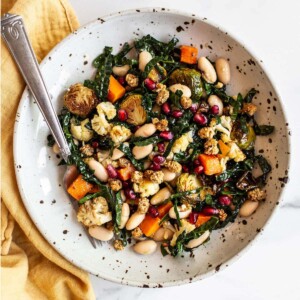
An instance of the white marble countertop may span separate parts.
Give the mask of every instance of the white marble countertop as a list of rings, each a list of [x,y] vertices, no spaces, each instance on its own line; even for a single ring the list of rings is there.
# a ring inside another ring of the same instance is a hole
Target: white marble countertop
[[[284,1],[276,0],[187,0],[183,1],[175,0],[171,1],[163,0],[132,0],[128,1],[116,0],[111,1],[99,0],[69,0],[73,5],[82,25],[104,15],[122,10],[143,7],[163,7],[177,9],[204,17],[220,25],[252,48],[257,57],[264,61],[264,65],[269,71],[283,101],[292,133],[292,150],[291,169],[289,175],[290,181],[286,188],[283,201],[274,217],[254,246],[232,265],[221,272],[204,280],[189,285],[160,289],[143,289],[119,285],[91,276],[97,299],[105,300],[123,299],[177,299],[185,297],[189,299],[200,299],[205,295],[211,299],[233,300],[237,299],[250,300],[270,299],[274,300],[283,299],[289,300],[300,299],[299,291],[300,287],[299,271],[300,267],[300,228],[299,224],[300,216],[300,159],[296,152],[300,147],[300,119],[297,109],[300,109],[299,89],[300,69],[300,20],[299,16],[300,8],[300,2],[296,0],[288,0]]]

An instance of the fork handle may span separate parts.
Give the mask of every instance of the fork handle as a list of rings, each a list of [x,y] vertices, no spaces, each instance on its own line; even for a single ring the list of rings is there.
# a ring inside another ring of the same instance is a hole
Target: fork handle
[[[64,135],[57,116],[54,110],[44,81],[40,71],[39,66],[29,40],[27,35],[22,17],[18,15],[9,14],[5,14],[3,18],[1,18],[1,30],[2,36],[5,41],[19,68],[27,85],[36,101],[41,112],[54,138],[60,149],[62,156],[66,162],[71,153],[67,142]]]

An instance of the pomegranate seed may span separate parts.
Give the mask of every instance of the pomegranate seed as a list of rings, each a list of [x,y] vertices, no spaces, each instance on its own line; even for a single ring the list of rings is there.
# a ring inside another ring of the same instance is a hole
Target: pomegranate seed
[[[183,113],[183,112],[179,110],[176,110],[172,112],[172,116],[175,118],[179,118],[182,117]]]
[[[165,157],[164,157],[160,155],[157,155],[153,157],[153,162],[160,165],[165,162]]]
[[[172,132],[168,131],[163,131],[158,135],[165,140],[169,141],[173,139],[174,135]]]
[[[150,90],[154,90],[156,87],[156,83],[152,80],[150,78],[146,78],[144,81],[145,86]]]
[[[202,209],[202,213],[209,216],[212,215],[217,215],[219,212],[219,210],[210,206],[207,206]]]
[[[183,172],[188,173],[189,171],[189,170],[188,166],[184,165],[182,165],[182,168]]]
[[[197,123],[201,125],[203,125],[207,124],[208,120],[206,116],[204,114],[198,113],[196,115],[195,113],[193,120]]]
[[[204,169],[205,168],[201,165],[197,166],[194,170],[195,174],[199,175],[203,173]]]
[[[191,107],[190,108],[190,109],[192,113],[196,113],[198,109],[199,105],[197,103],[193,103]]]
[[[193,162],[194,165],[197,166],[201,165],[201,163],[199,159],[195,159]]]
[[[155,171],[157,171],[161,169],[161,165],[154,162],[155,163],[151,164],[150,168]]]
[[[99,144],[97,141],[93,141],[92,144],[91,144],[94,149],[98,148]]]
[[[130,186],[130,182],[126,181],[123,181],[122,183],[122,187],[126,189],[127,188]]]
[[[118,78],[118,80],[121,85],[125,85],[125,81],[126,83],[125,78],[126,77],[122,76]]]
[[[135,192],[131,189],[125,189],[125,192],[124,190],[126,197],[127,197],[132,200],[136,199],[137,196],[136,196]]]
[[[118,175],[116,169],[110,164],[108,164],[106,169],[108,174],[110,178],[116,178]]]
[[[170,105],[168,103],[164,103],[162,106],[162,110],[165,114],[169,114],[171,111]]]
[[[163,142],[157,144],[158,152],[163,153],[165,150],[165,146]]]
[[[215,115],[218,115],[219,113],[219,106],[217,105],[213,105],[210,110],[211,110],[211,113]]]
[[[225,195],[221,195],[220,197],[219,195],[218,201],[221,205],[226,206],[230,205],[231,203],[231,199],[230,197]]]
[[[154,206],[150,206],[148,210],[149,215],[153,218],[156,218],[159,214],[158,209]]]
[[[199,213],[195,212],[191,212],[189,216],[189,221],[191,224],[195,224],[197,220]]]
[[[124,122],[125,121],[127,120],[128,116],[127,112],[123,109],[119,109],[121,110],[118,110],[118,118],[119,120]]]

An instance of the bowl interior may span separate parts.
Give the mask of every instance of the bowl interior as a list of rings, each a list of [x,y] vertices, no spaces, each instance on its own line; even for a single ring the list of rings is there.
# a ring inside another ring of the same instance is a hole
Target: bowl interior
[[[175,35],[179,38],[181,44],[192,44],[199,48],[200,56],[208,56],[212,61],[221,56],[227,58],[230,62],[232,78],[227,90],[232,96],[240,92],[244,95],[252,86],[260,91],[254,101],[258,106],[257,121],[262,124],[271,124],[276,126],[276,131],[271,136],[257,138],[256,149],[258,153],[262,153],[270,162],[273,168],[266,188],[268,195],[267,199],[260,207],[255,214],[243,223],[241,219],[221,230],[212,233],[210,242],[194,251],[194,256],[186,254],[177,258],[163,257],[159,251],[150,256],[137,256],[129,246],[124,251],[116,252],[108,243],[97,249],[93,249],[90,244],[77,220],[61,183],[65,167],[57,167],[59,160],[46,145],[46,137],[50,133],[36,105],[26,89],[21,102],[16,121],[14,141],[14,150],[17,178],[24,203],[30,215],[40,231],[56,250],[76,265],[94,274],[106,279],[121,283],[140,286],[165,286],[189,282],[213,273],[228,265],[229,260],[240,255],[241,251],[252,241],[267,221],[277,204],[283,187],[281,179],[286,176],[288,164],[288,136],[282,106],[275,91],[260,64],[242,45],[221,30],[194,16],[183,15],[163,10],[141,10],[132,12],[122,13],[95,21],[72,34],[60,44],[46,57],[41,66],[55,109],[59,112],[62,106],[62,95],[70,85],[91,78],[95,71],[92,65],[93,59],[102,52],[105,45],[113,46],[114,51],[118,51],[123,43],[150,34],[165,42]]]

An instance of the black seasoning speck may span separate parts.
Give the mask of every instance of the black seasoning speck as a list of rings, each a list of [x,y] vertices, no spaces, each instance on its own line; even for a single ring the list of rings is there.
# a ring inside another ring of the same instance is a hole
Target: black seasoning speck
[[[184,31],[184,28],[182,26],[178,26],[176,29],[177,33],[178,32]]]
[[[84,65],[87,65],[88,63],[88,61],[84,61]]]
[[[64,230],[63,233],[63,234],[67,234],[68,232],[68,230]]]
[[[190,23],[187,21],[184,22],[185,25],[189,25]]]
[[[247,221],[246,220],[242,220],[242,224],[245,225],[247,225]]]
[[[276,110],[277,110],[275,106],[273,106],[273,111],[276,112]]]
[[[170,270],[171,269],[167,269],[166,272],[168,273]]]
[[[272,143],[272,139],[270,138],[268,139],[269,143]]]
[[[40,200],[40,204],[43,204],[45,202],[42,200]]]
[[[142,287],[145,288],[149,288],[149,285],[144,284]]]
[[[218,264],[220,265],[216,266],[215,271],[218,272],[219,271],[222,264]]]

